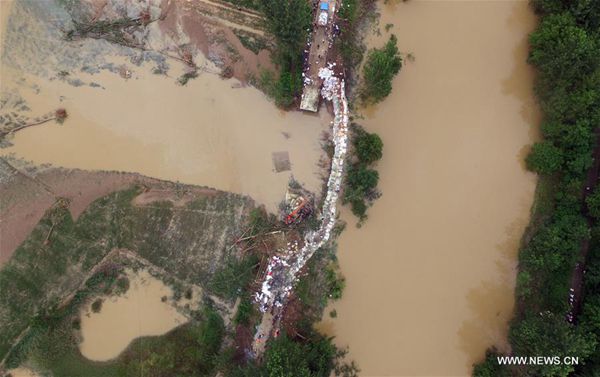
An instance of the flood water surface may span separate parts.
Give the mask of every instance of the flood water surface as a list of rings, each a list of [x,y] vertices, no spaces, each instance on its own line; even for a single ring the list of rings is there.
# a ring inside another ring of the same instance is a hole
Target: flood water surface
[[[382,6],[381,35],[368,41],[371,46],[380,46],[388,39],[383,27],[391,22],[402,52],[414,54],[414,62],[407,61],[393,84],[393,93],[380,105],[365,111],[366,119],[359,121],[367,130],[379,133],[384,142],[384,156],[378,166],[382,196],[369,211],[369,218],[361,230],[349,225],[339,241],[339,260],[348,282],[342,300],[332,306],[337,310],[337,319],[326,318],[321,327],[336,336],[337,343],[350,346],[350,357],[357,361],[362,370],[361,376],[461,376],[470,374],[473,363],[481,360],[487,347],[494,345],[506,349],[507,322],[512,316],[517,248],[528,219],[536,181],[534,175],[524,170],[522,161],[529,145],[536,137],[534,129],[538,116],[532,93],[532,72],[526,63],[527,35],[536,24],[526,1],[410,1]],[[356,221],[346,209],[343,216],[352,224]]]
[[[147,68],[139,67],[136,72],[137,78],[125,80],[113,73],[107,71],[94,75],[80,74],[85,80],[98,83],[105,88],[75,87],[63,82],[29,78],[37,87],[30,89],[21,85],[20,92],[27,100],[36,116],[61,107],[68,109],[69,117],[62,126],[53,122],[18,131],[12,140],[14,146],[0,151],[3,155],[12,153],[36,163],[48,163],[69,168],[112,170],[135,172],[158,178],[206,186],[249,195],[273,211],[283,197],[291,172],[275,172],[272,157],[273,152],[288,152],[294,177],[312,190],[318,190],[320,186],[318,162],[321,155],[321,133],[326,130],[329,122],[327,116],[309,116],[297,112],[283,113],[254,88],[232,88],[236,80],[225,81],[214,75],[204,74],[182,87],[175,84],[173,79],[151,74]],[[4,76],[10,76],[10,71],[4,68]]]
[[[97,361],[105,361],[116,357],[136,338],[143,336],[152,336],[161,335],[181,324],[187,322],[187,318],[167,302],[163,302],[162,297],[172,298],[172,290],[161,281],[153,277],[144,270],[138,274],[129,273],[130,283],[130,289],[121,296],[115,296],[104,299],[99,313],[91,311],[91,303],[83,311],[81,317],[81,329],[83,341],[80,345],[81,354],[89,359]]]

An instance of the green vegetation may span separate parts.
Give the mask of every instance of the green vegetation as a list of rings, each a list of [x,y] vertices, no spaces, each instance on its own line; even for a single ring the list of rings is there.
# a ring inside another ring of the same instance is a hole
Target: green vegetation
[[[234,322],[237,324],[248,325],[250,322],[251,317],[255,314],[255,308],[252,300],[250,296],[246,294],[241,299],[239,304],[238,309],[234,318]]]
[[[121,277],[116,281],[117,289],[116,293],[118,294],[122,294],[126,293],[129,289],[130,285],[129,279],[125,276]]]
[[[257,35],[247,31],[240,29],[232,29],[233,32],[238,38],[244,47],[249,50],[256,54],[257,54],[262,50],[268,48],[267,41],[263,38]]]
[[[243,288],[247,286],[250,281],[255,275],[258,264],[258,257],[253,254],[240,259],[233,257],[226,261],[223,267],[216,271],[212,280],[209,285],[209,289],[213,292],[225,298],[233,299],[241,294]]]
[[[260,10],[260,0],[224,0],[226,1],[233,4],[237,6],[249,8],[249,9]]]
[[[354,143],[356,150],[356,154],[360,161],[364,163],[369,164],[373,163],[381,159],[382,155],[383,143],[381,139],[378,134],[372,133],[368,133],[363,131],[358,133],[355,139]]]
[[[340,31],[335,41],[336,50],[339,52],[347,69],[347,77],[352,77],[354,71],[359,65],[363,58],[366,48],[362,41],[361,29],[364,25],[364,21],[369,17],[375,17],[375,13],[373,10],[374,4],[374,0],[346,0],[342,2],[338,15],[338,24],[340,27]]]
[[[585,187],[597,185],[596,181],[586,182],[592,159],[596,131],[600,123],[600,34],[598,30],[600,15],[600,3],[596,1],[534,0],[533,4],[541,17],[541,22],[531,35],[529,61],[537,70],[535,90],[544,116],[541,127],[544,140],[535,144],[527,160],[527,167],[541,174],[530,224],[519,255],[519,270],[516,289],[517,307],[509,335],[513,355],[520,356],[544,355],[579,357],[580,366],[554,365],[499,366],[496,359],[497,350],[490,350],[485,360],[474,368],[474,376],[593,376],[600,370],[600,234],[597,222],[600,201],[598,191],[589,194]],[[573,325],[565,319],[570,310],[569,295],[575,277],[575,264],[586,263],[586,274],[578,277],[584,279],[583,311]],[[583,259],[588,249],[587,261]],[[588,211],[582,211],[586,203]]]
[[[213,376],[218,365],[220,348],[224,337],[224,328],[223,321],[217,312],[209,308],[198,314],[188,323],[175,329],[166,335],[158,337],[145,337],[137,339],[116,359],[108,362],[93,362],[83,357],[79,352],[77,330],[70,326],[69,315],[48,324],[48,320],[38,321],[46,327],[43,331],[38,331],[34,347],[31,348],[29,361],[35,368],[58,377],[72,377],[74,372],[85,377],[106,377],[147,376],[156,377],[176,375],[181,376]],[[76,315],[75,310],[69,310]]]
[[[344,284],[335,259],[335,247],[318,251],[307,263],[306,274],[301,277],[295,289],[295,296],[292,297],[283,320],[283,331],[280,336],[269,341],[261,364],[251,361],[239,363],[234,361],[228,364],[225,375],[229,377],[329,377],[334,370],[339,371],[341,376],[353,377],[357,376],[358,370],[355,364],[348,364],[343,362],[344,352],[336,348],[331,338],[326,338],[314,330],[312,324],[319,320],[327,303],[329,296],[341,297]],[[244,312],[243,299],[237,314]],[[290,321],[290,312],[294,313]]]
[[[548,141],[543,141],[535,144],[526,159],[527,167],[531,170],[543,174],[551,174],[558,171],[561,167],[563,160],[561,149],[553,145],[553,143]]]
[[[361,224],[367,217],[366,212],[369,204],[380,196],[377,186],[379,179],[379,172],[369,167],[382,158],[383,143],[380,137],[376,134],[367,132],[355,123],[351,125],[354,134],[353,141],[353,152],[357,160],[349,166],[346,176],[343,200],[343,204],[350,203],[353,214],[359,218]]]
[[[178,83],[182,86],[186,86],[190,79],[193,79],[198,77],[198,73],[197,70],[192,70],[194,71],[187,72],[181,75],[178,79]]]
[[[359,163],[349,167],[346,178],[346,187],[343,199],[344,203],[350,203],[352,208],[352,212],[362,221],[366,219],[366,214],[367,206],[365,202],[365,198],[369,197],[376,188],[379,179],[379,175],[377,171],[373,169],[370,169],[364,164]]]
[[[102,299],[97,299],[92,303],[91,308],[94,313],[98,313],[100,312],[102,307],[103,301]]]
[[[242,367],[231,367],[226,377],[329,377],[335,366],[335,361],[340,353],[329,339],[324,337],[313,330],[310,335],[304,339],[293,339],[284,333],[277,338],[269,341],[262,365],[257,365],[251,362]]]
[[[600,218],[600,190],[596,189],[592,194],[587,197],[586,202],[587,207],[589,213],[593,218],[598,219]]]
[[[231,194],[217,193],[189,203],[186,208],[175,209],[170,202],[156,202],[151,206],[133,206],[132,199],[142,191],[137,188],[116,192],[93,202],[74,223],[65,201],[61,201],[47,212],[26,240],[18,247],[13,256],[0,270],[0,359],[7,354],[20,334],[24,336],[8,357],[14,365],[18,365],[37,341],[38,334],[46,331],[47,318],[56,318],[55,308],[75,291],[75,296],[70,300],[75,308],[94,294],[118,294],[126,290],[130,282],[120,275],[121,266],[110,264],[104,265],[88,280],[87,275],[112,249],[126,249],[134,251],[175,278],[205,287],[212,281],[218,266],[231,258],[231,249],[226,248],[225,240],[231,239],[246,218],[240,215],[251,205],[250,199]],[[68,321],[68,328],[72,327],[72,321]]]
[[[333,361],[336,351],[335,347],[330,340],[313,332],[310,341],[301,343],[293,341],[284,334],[270,342],[269,347],[265,355],[265,360],[263,368],[265,376],[284,376],[329,377],[334,366]]]
[[[363,81],[360,90],[360,98],[364,104],[372,104],[380,102],[390,94],[392,89],[392,81],[394,77],[400,70],[402,66],[402,59],[397,46],[397,40],[396,36],[392,34],[384,47],[380,49],[375,48],[369,51],[363,69]]]
[[[304,0],[291,0],[287,1],[271,0],[259,0],[262,11],[266,17],[267,31],[276,38],[276,48],[273,54],[273,60],[280,70],[278,80],[272,80],[267,83],[261,78],[262,86],[266,88],[266,93],[273,97],[278,106],[288,107],[292,105],[302,90],[302,71],[303,65],[302,54],[307,38],[307,32],[311,25],[312,12],[308,2]]]
[[[338,267],[337,263],[332,263],[328,265],[325,271],[327,286],[328,297],[333,300],[337,300],[341,299],[343,291],[345,287],[345,279],[341,274]]]

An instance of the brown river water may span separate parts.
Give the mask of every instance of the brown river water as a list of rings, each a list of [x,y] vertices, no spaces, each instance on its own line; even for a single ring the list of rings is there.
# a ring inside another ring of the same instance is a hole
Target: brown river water
[[[381,36],[370,37],[369,46],[381,46],[387,38],[384,25],[394,23],[391,32],[398,36],[400,51],[414,54],[415,62],[407,62],[393,84],[393,93],[380,105],[364,111],[365,120],[359,121],[369,130],[380,134],[384,142],[384,156],[378,166],[382,196],[369,211],[369,218],[361,229],[352,226],[355,220],[346,208],[344,216],[350,223],[339,241],[339,260],[348,283],[342,300],[334,305],[338,316],[334,321],[327,315],[320,328],[336,336],[336,343],[350,346],[350,357],[357,361],[362,370],[361,376],[461,376],[470,374],[473,363],[482,359],[486,348],[494,344],[506,349],[507,322],[512,315],[516,257],[519,242],[528,220],[536,182],[535,176],[525,171],[522,162],[529,145],[536,137],[535,126],[539,118],[532,94],[532,70],[526,65],[527,35],[537,22],[526,1],[412,1],[401,3],[382,5]]]
[[[80,348],[82,355],[91,360],[104,361],[117,357],[129,344],[133,339],[143,336],[154,336],[163,334],[188,320],[185,316],[179,313],[169,302],[172,296],[172,290],[161,281],[151,275],[146,270],[137,274],[129,272],[130,288],[124,295],[104,298],[101,310],[95,314],[91,309],[91,301],[81,314],[81,331],[83,339]],[[161,297],[166,297],[169,301],[163,302]]]
[[[370,218],[360,230],[352,226],[354,220],[346,208],[341,215],[350,223],[339,241],[339,259],[348,284],[342,300],[333,305],[339,316],[334,320],[326,318],[320,327],[336,336],[336,343],[350,346],[350,355],[362,368],[361,376],[468,376],[472,364],[481,359],[488,345],[506,346],[506,328],[512,312],[516,256],[519,240],[527,223],[535,185],[535,176],[525,171],[521,162],[536,134],[535,127],[539,117],[532,96],[532,72],[526,64],[527,36],[536,22],[525,1],[413,1],[382,4],[381,35],[369,38],[369,46],[380,46],[388,36],[383,27],[391,22],[402,51],[414,53],[415,62],[407,62],[394,83],[393,94],[382,104],[364,111],[363,126],[382,135],[385,144],[384,157],[378,166],[382,196],[369,211]],[[274,173],[270,153],[289,150],[294,175],[315,190],[319,185],[316,165],[320,155],[319,134],[328,127],[329,117],[280,112],[254,88],[232,89],[233,81],[206,74],[179,88],[173,80],[150,74],[147,68],[134,68],[134,78],[126,80],[107,72],[81,79],[98,82],[106,88],[72,87],[62,82],[28,77],[28,83],[40,85],[39,95],[19,83],[21,94],[28,100],[35,116],[54,110],[59,105],[66,107],[70,116],[63,126],[50,123],[17,132],[11,148],[0,150],[0,154],[12,153],[35,162],[75,168],[134,171],[160,178],[198,184],[249,194],[272,209],[283,196],[289,173]],[[111,357],[139,333],[127,335],[116,347],[93,347],[93,336],[106,326],[89,321],[86,326],[89,357],[99,359]],[[2,85],[5,90],[18,75],[2,66]],[[160,322],[158,334],[174,326],[174,317]],[[94,321],[109,315],[112,306],[107,305]]]
[[[321,188],[318,164],[322,151],[320,144],[322,132],[328,129],[329,118],[325,111],[322,116],[309,116],[296,112],[286,113],[279,110],[254,88],[236,88],[236,80],[223,80],[212,74],[204,73],[184,87],[175,84],[174,79],[152,74],[147,67],[134,67],[134,78],[126,80],[109,71],[93,75],[79,73],[83,80],[97,82],[105,88],[75,87],[57,80],[51,81],[25,75],[29,83],[39,86],[33,89],[18,82],[20,94],[27,100],[36,116],[60,107],[68,109],[69,117],[62,126],[52,122],[18,131],[11,141],[14,146],[0,150],[0,154],[12,154],[39,164],[46,163],[69,168],[112,170],[136,172],[153,177],[191,184],[196,184],[249,195],[272,211],[283,198],[291,174],[313,192]],[[271,153],[288,151],[292,172],[275,172]],[[4,66],[0,75],[11,85],[10,77],[21,77]],[[114,58],[114,62],[126,64],[124,59]]]

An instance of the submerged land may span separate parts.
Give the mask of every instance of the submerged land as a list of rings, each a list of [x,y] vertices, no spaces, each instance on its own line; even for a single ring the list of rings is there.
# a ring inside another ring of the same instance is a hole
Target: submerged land
[[[551,0],[466,2],[330,0],[326,2],[297,0],[119,0],[18,0],[1,2],[0,113],[0,376],[346,376],[593,376],[598,368],[596,221],[600,216],[597,147],[600,11],[596,2]],[[578,357],[577,365],[499,365],[498,356],[539,356]]]
[[[259,87],[280,104],[282,79],[264,87],[273,66],[270,59],[259,71],[267,78],[256,82],[259,57],[282,52],[261,28],[266,28],[262,13],[224,3],[150,2],[142,6],[136,3],[16,1],[2,7],[10,12],[3,34],[2,171],[2,278],[3,296],[1,360],[3,374],[36,373],[66,377],[79,373],[87,376],[150,375],[255,375],[286,367],[326,376],[336,367],[353,375],[357,368],[343,364],[344,353],[311,326],[321,315],[328,296],[339,296],[342,287],[332,244],[327,243],[335,224],[336,191],[340,191],[341,170],[324,190],[323,179],[331,176],[329,169],[342,170],[346,144],[347,104],[337,99],[343,93],[334,77],[328,77],[333,118],[326,110],[312,117],[280,111],[248,83]],[[314,258],[296,259],[297,270],[272,280],[279,285],[278,303],[286,302],[285,311],[273,312],[273,300],[261,314],[255,298],[267,276],[266,269],[292,244],[321,252]],[[300,201],[304,209],[284,224],[281,213],[290,213],[289,204]],[[326,132],[331,118],[335,126],[331,155],[323,147],[331,137]],[[278,359],[291,351],[296,353],[292,362]],[[299,286],[291,297],[289,288]]]

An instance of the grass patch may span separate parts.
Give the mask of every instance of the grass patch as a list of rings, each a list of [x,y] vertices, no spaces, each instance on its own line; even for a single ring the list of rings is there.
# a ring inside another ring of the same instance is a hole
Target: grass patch
[[[223,320],[213,309],[207,309],[190,322],[175,329],[163,336],[153,337],[145,337],[134,340],[126,350],[116,359],[108,362],[94,362],[86,359],[79,352],[76,333],[66,320],[58,323],[37,337],[35,349],[31,353],[30,362],[35,368],[45,372],[49,372],[56,377],[72,377],[75,370],[78,375],[89,377],[162,376],[213,376],[217,364],[219,351],[225,334]]]
[[[209,289],[213,292],[225,298],[232,299],[242,294],[243,290],[254,277],[258,266],[258,257],[254,255],[249,255],[239,259],[232,257],[225,262],[224,266],[217,271],[209,285]]]
[[[227,251],[225,243],[236,234],[245,218],[240,216],[251,203],[248,198],[226,193],[219,193],[190,204],[196,210],[174,210],[170,202],[156,203],[147,207],[136,207],[131,204],[132,199],[141,191],[136,187],[131,189],[117,192],[95,201],[82,213],[77,222],[73,221],[67,207],[56,206],[48,210],[27,239],[17,249],[12,257],[0,270],[0,359],[7,354],[20,334],[30,327],[33,334],[38,330],[33,324],[36,318],[44,318],[46,312],[55,307],[71,293],[77,291],[72,299],[76,304],[86,301],[92,292],[113,293],[124,292],[129,283],[119,277],[121,269],[119,265],[109,264],[98,271],[80,288],[90,270],[102,260],[113,248],[122,248],[136,251],[139,255],[178,279],[202,286],[212,280],[214,273],[231,252]],[[27,335],[14,350],[14,360],[21,360],[19,348],[28,349],[29,340]]]

